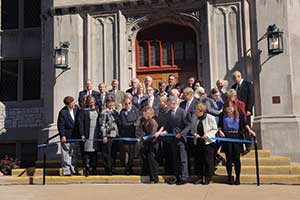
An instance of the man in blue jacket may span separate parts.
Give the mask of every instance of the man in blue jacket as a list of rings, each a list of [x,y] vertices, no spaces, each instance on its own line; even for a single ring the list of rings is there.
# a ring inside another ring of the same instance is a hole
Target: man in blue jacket
[[[62,167],[62,173],[64,176],[77,175],[78,175],[78,173],[76,167],[76,160],[77,159],[73,158],[75,149],[75,143],[67,143],[67,140],[76,138],[76,119],[78,114],[79,109],[77,105],[75,105],[74,97],[68,96],[64,98],[64,102],[65,106],[60,110],[57,123],[59,133],[61,141],[61,145]]]

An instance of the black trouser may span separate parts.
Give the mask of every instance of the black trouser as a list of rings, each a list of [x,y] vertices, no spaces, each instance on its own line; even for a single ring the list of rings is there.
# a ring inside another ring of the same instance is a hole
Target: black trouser
[[[135,142],[123,142],[123,140],[120,144],[120,148],[121,160],[122,163],[125,168],[125,171],[132,171],[133,160],[135,152]],[[126,153],[128,153],[128,158],[126,161]]]
[[[193,164],[192,166],[192,162],[191,159],[195,157],[194,154],[195,151],[194,150],[195,145],[194,144],[194,140],[189,138],[187,140],[187,148],[188,164],[188,170],[190,175],[192,172],[191,167],[192,169]]]
[[[181,139],[177,140],[176,141],[176,158],[174,163],[175,169],[175,175],[178,181],[179,180],[187,181],[189,175],[188,170],[188,165],[187,148],[186,143],[182,137]]]
[[[159,166],[157,161],[156,158],[158,151],[159,147],[159,143],[157,142],[145,142],[142,149],[142,158],[143,162],[142,173],[144,175],[148,175],[148,173],[150,177],[150,181],[158,181],[158,168]]]
[[[102,153],[104,161],[104,165],[105,173],[111,173],[112,171],[112,145],[113,143],[112,138],[108,138],[108,142],[104,144],[102,144]]]
[[[96,174],[97,172],[97,153],[96,151],[94,152],[84,152],[83,157],[85,170],[90,171],[91,168],[93,170],[92,174]]]
[[[111,155],[113,160],[116,160],[117,158],[117,153],[120,152],[120,141],[113,141],[111,149]]]
[[[232,164],[234,164],[235,171],[236,175],[236,177],[239,181],[241,169],[240,152],[241,152],[240,149],[241,148],[239,143],[228,142],[224,142],[224,144],[223,144],[226,157],[226,166],[228,177],[229,178],[231,179],[232,173]],[[230,138],[237,138],[237,137],[231,134],[230,136],[234,136]]]
[[[175,173],[175,167],[174,163],[176,162],[176,142],[175,138],[169,137],[165,137],[167,138],[163,138],[163,149],[164,153],[165,163],[164,169],[165,167],[165,173],[168,175],[174,175]]]
[[[203,139],[198,139],[195,148],[195,171],[197,175],[201,177],[205,176],[206,179],[211,179],[214,169],[214,162],[215,148],[215,144],[213,143],[206,145]]]

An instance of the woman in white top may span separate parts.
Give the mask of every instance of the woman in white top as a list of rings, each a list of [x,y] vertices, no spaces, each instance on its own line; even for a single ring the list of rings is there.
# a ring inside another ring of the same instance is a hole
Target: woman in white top
[[[214,115],[207,114],[206,109],[206,105],[203,103],[198,103],[195,107],[195,113],[192,117],[192,124],[191,122],[192,127],[191,132],[194,136],[195,152],[195,169],[198,176],[198,180],[194,184],[209,184],[212,178],[214,167],[214,157],[215,143],[211,138],[215,137],[215,135],[218,130]]]

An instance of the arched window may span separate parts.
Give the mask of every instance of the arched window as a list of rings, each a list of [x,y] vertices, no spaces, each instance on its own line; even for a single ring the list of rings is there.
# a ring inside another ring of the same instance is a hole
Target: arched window
[[[145,67],[149,66],[149,62],[148,58],[149,54],[148,49],[148,42],[140,41],[138,47],[139,45],[139,66],[144,67]]]

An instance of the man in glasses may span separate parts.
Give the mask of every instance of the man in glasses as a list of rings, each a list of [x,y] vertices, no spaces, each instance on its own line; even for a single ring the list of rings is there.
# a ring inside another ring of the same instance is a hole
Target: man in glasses
[[[172,89],[175,88],[176,83],[176,79],[175,75],[171,74],[170,76],[169,74],[168,80],[168,84],[166,88],[166,92],[169,94]]]

